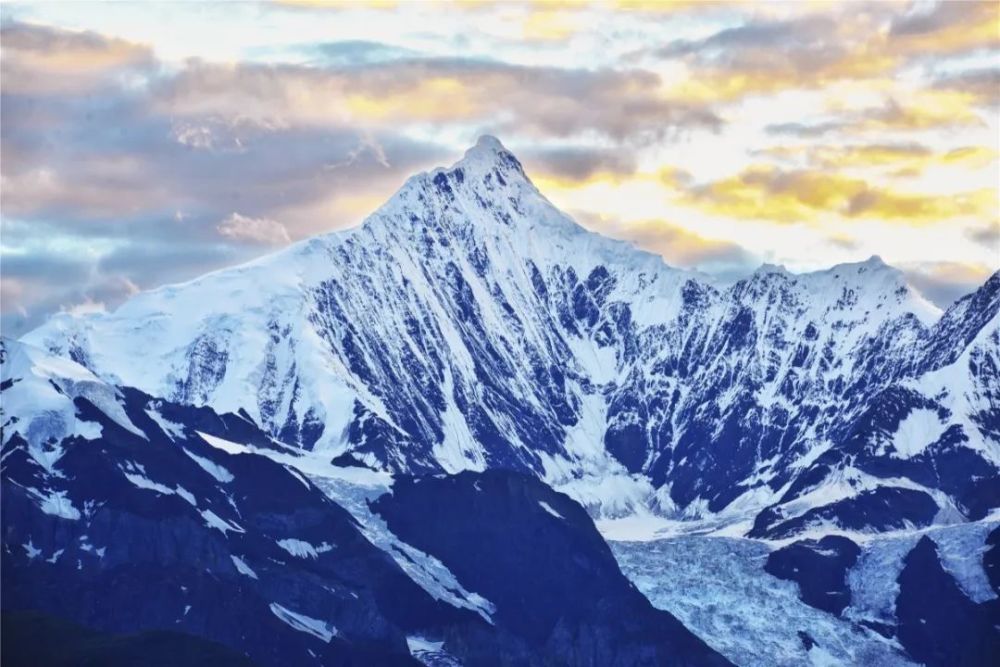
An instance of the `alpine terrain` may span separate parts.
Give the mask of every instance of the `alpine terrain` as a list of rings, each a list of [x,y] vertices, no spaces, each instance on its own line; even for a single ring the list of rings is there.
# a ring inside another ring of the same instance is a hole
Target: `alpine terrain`
[[[942,313],[879,258],[800,275],[769,264],[733,284],[669,266],[658,256],[587,231],[553,206],[534,186],[515,157],[493,137],[483,137],[454,166],[416,175],[357,228],[312,238],[248,264],[135,295],[112,313],[58,314],[20,340],[2,342],[4,652],[28,664],[128,664],[166,642],[190,652],[183,664],[674,665],[993,665],[1000,648],[1000,272]]]

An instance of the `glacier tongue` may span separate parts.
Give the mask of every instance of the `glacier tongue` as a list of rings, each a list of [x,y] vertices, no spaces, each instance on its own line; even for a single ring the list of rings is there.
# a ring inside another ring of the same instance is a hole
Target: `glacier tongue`
[[[973,304],[959,304],[944,317],[878,258],[799,276],[771,266],[723,290],[628,244],[588,232],[554,207],[533,185],[516,158],[494,138],[484,136],[457,164],[414,176],[359,227],[306,240],[261,260],[137,295],[113,313],[59,314],[25,340],[85,365],[102,379],[177,401],[246,414],[280,441],[334,457],[347,452],[369,467],[402,473],[506,467],[533,471],[605,517],[652,511],[691,518],[712,518],[730,507],[746,508],[745,518],[773,505],[759,530],[794,530],[839,516],[788,514],[780,506],[815,490],[860,455],[876,477],[899,478],[933,466],[936,457],[967,448],[996,476],[998,416],[987,409],[998,382],[988,332],[996,330],[997,281],[987,284]],[[899,422],[915,409],[941,411],[942,442],[926,444],[903,471],[884,469]],[[976,373],[957,369],[951,399],[923,388],[917,380],[933,369],[939,374],[978,358]],[[950,489],[945,491],[970,516],[985,502]],[[955,351],[941,341],[956,330],[968,335]],[[893,417],[879,421],[871,403],[893,406]],[[912,485],[889,484],[915,503]]]

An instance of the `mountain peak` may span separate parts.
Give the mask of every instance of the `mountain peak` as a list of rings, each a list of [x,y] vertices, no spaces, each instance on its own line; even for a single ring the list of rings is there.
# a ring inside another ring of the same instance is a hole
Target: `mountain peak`
[[[507,150],[498,138],[492,135],[485,134],[480,136],[477,140],[474,146],[466,151],[466,157],[471,153],[485,152],[492,154],[496,154]]]
[[[890,268],[881,257],[879,254],[874,254],[862,263],[861,261],[861,266],[869,268]]]
[[[786,267],[782,264],[764,263],[757,268],[754,273],[758,275],[778,274],[785,275],[790,275],[790,273]]]
[[[523,175],[523,168],[515,156],[495,137],[491,135],[481,135],[476,143],[465,152],[463,158],[452,166],[451,170],[458,168],[465,168],[485,170],[490,170],[498,166],[511,168]]]

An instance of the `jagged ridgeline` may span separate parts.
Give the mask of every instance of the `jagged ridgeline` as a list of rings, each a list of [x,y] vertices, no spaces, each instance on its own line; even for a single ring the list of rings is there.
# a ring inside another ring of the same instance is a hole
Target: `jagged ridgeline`
[[[683,517],[754,516],[754,534],[780,536],[821,525],[877,529],[980,517],[1000,504],[999,275],[942,314],[878,258],[799,276],[770,265],[726,288],[703,275],[668,267],[661,258],[585,230],[551,205],[526,176],[518,160],[495,139],[485,136],[453,167],[416,175],[358,228],[313,238],[255,262],[137,295],[112,314],[58,315],[24,340],[60,356],[75,360],[103,379],[175,401],[243,415],[286,444],[400,474],[505,468],[530,472],[575,497],[596,516],[622,516],[638,510]]]

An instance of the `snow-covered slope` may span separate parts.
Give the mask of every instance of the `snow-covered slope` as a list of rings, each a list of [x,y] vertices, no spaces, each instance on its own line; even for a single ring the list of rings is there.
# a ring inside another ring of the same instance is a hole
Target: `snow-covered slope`
[[[597,665],[730,665],[667,612],[654,609],[624,576],[583,507],[529,475],[508,471],[400,479],[362,468],[334,466],[306,451],[281,447],[242,416],[159,400],[132,388],[106,385],[76,363],[0,338],[2,425],[0,579],[3,595],[5,656],[16,643],[24,664],[54,664],[30,634],[9,638],[7,614],[31,611],[114,635],[166,629],[221,643],[259,665],[393,665],[440,664]],[[528,533],[520,548],[501,555],[487,540]],[[177,653],[173,664],[202,664],[186,653]],[[553,595],[539,581],[577,595]],[[58,636],[45,639],[64,649],[72,642]],[[456,539],[463,531],[478,533],[481,539]],[[114,664],[146,664],[139,657]],[[444,511],[439,493],[451,498]]]
[[[733,516],[745,520],[770,507],[756,529],[765,532],[798,531],[822,522],[880,528],[890,520],[867,521],[864,502],[891,506],[886,515],[915,523],[976,517],[997,504],[997,463],[1000,459],[997,354],[998,276],[943,316],[879,258],[800,276],[769,265],[725,290],[696,274],[667,267],[659,257],[586,231],[552,206],[523,173],[520,163],[493,138],[485,137],[454,166],[415,176],[357,229],[311,239],[249,264],[138,295],[111,314],[58,315],[25,340],[80,363],[110,383],[133,386],[171,400],[246,414],[277,439],[330,456],[349,454],[370,467],[398,472],[450,472],[502,467],[532,471],[603,516],[653,512],[679,517]],[[934,462],[943,450],[985,482],[965,491],[942,479]],[[935,443],[913,441],[929,422],[929,410],[937,415]]]

